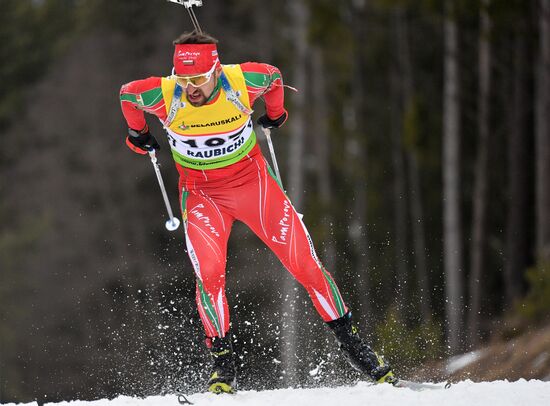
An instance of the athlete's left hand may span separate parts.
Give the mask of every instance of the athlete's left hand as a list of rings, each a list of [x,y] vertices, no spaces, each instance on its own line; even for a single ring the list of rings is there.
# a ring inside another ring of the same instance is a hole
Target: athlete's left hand
[[[275,119],[271,119],[265,114],[259,117],[256,123],[260,125],[264,128],[272,129],[281,127],[286,121],[288,116],[287,111],[285,110],[282,115]]]

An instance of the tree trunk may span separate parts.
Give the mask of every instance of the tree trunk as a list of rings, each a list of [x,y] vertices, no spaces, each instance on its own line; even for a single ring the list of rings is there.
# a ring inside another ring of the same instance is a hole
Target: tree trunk
[[[315,85],[312,90],[314,113],[313,125],[314,131],[313,135],[314,139],[313,144],[316,156],[316,173],[319,197],[319,202],[322,209],[321,225],[322,231],[322,241],[318,241],[324,244],[324,248],[321,253],[322,261],[325,267],[335,275],[336,255],[336,249],[332,231],[333,223],[333,217],[330,211],[332,204],[332,189],[330,173],[330,144],[328,126],[328,118],[329,114],[328,110],[324,63],[322,51],[318,46],[312,51],[312,74]]]
[[[348,176],[353,184],[354,193],[349,226],[349,237],[352,243],[352,251],[355,261],[353,275],[356,279],[355,286],[361,313],[362,319],[370,323],[372,312],[369,292],[370,288],[369,277],[369,249],[367,223],[367,191],[366,168],[368,164],[365,142],[366,137],[365,129],[359,127],[357,118],[365,115],[365,105],[364,96],[366,90],[364,70],[365,60],[362,46],[356,46],[354,52],[353,85],[351,89],[351,99],[349,105],[344,107],[344,126],[346,134],[346,154],[350,159]],[[366,2],[357,1],[352,5],[351,24],[355,44],[363,44],[366,39]]]
[[[536,183],[537,245],[537,260],[550,263],[550,131],[549,119],[550,105],[550,0],[540,0],[539,25],[539,58],[537,66],[536,125]]]
[[[473,214],[471,248],[471,257],[469,283],[469,296],[470,300],[467,320],[470,344],[475,347],[480,342],[480,320],[483,273],[485,263],[487,242],[487,220],[488,186],[489,154],[490,146],[489,113],[489,104],[491,73],[491,52],[490,41],[491,22],[488,10],[491,0],[482,0],[480,7],[480,29],[478,43],[478,68],[479,76],[478,99],[478,146],[473,199]]]
[[[526,70],[527,60],[526,43],[524,35],[521,31],[525,29],[525,24],[516,30],[514,49],[514,71],[512,104],[509,115],[511,119],[508,140],[508,194],[506,248],[506,260],[504,266],[504,280],[506,300],[506,306],[509,310],[513,305],[524,293],[525,283],[523,276],[525,270],[528,265],[530,256],[529,251],[531,237],[529,233],[529,217],[530,189],[529,140],[525,130],[527,117],[526,96]]]
[[[275,41],[273,39],[274,32],[273,27],[274,25],[272,17],[271,19],[272,5],[274,3],[254,2],[254,16],[253,21],[255,24],[255,32],[258,44],[260,45],[255,48],[259,60],[268,62],[272,60],[273,56],[273,50]],[[227,2],[222,2],[220,3],[224,4]]]
[[[458,31],[455,19],[455,9],[453,0],[446,0],[445,5],[444,38],[444,77],[443,114],[443,205],[444,214],[443,228],[444,242],[444,260],[447,330],[447,341],[450,352],[454,354],[459,351],[461,344],[463,293],[463,257],[460,199],[460,104],[458,92],[459,86],[458,45]]]
[[[293,19],[292,23],[294,51],[292,78],[292,84],[300,90],[293,95],[293,117],[290,121],[289,158],[288,177],[287,182],[289,195],[295,208],[300,212],[303,204],[304,184],[304,169],[302,163],[304,159],[304,142],[306,127],[305,106],[307,89],[306,66],[308,57],[307,30],[309,17],[307,6],[303,0],[293,0],[290,4],[289,10]],[[300,290],[296,289],[297,282],[288,278],[283,288],[283,294],[288,296],[283,302],[282,314],[285,319],[285,327],[283,335],[283,345],[282,360],[286,372],[284,382],[286,386],[290,386],[297,382],[298,369],[297,364],[297,344],[299,336],[296,307]]]
[[[304,189],[304,169],[302,163],[304,159],[304,143],[306,128],[306,119],[305,115],[307,86],[307,68],[308,48],[307,39],[308,11],[303,0],[293,0],[290,8],[293,18],[293,34],[295,48],[294,53],[292,79],[292,83],[299,91],[293,94],[293,119],[289,122],[291,134],[289,141],[289,177],[287,181],[289,194],[296,209],[300,211],[302,208]]]
[[[409,191],[409,200],[412,225],[413,252],[419,296],[419,305],[423,322],[431,319],[431,294],[426,262],[426,248],[423,209],[421,196],[420,175],[416,147],[411,141],[417,142],[417,111],[416,107],[413,69],[409,41],[409,33],[408,24],[404,9],[395,8],[398,40],[398,56],[400,61],[402,82],[402,100],[404,123],[403,130],[404,138],[409,141],[405,146],[405,154],[408,177]]]
[[[392,116],[391,123],[393,182],[393,208],[395,266],[396,271],[395,280],[395,297],[394,301],[399,310],[398,314],[408,315],[407,306],[409,302],[408,293],[408,251],[407,246],[408,226],[407,221],[408,215],[407,208],[406,179],[403,146],[402,119],[401,98],[399,74],[399,70],[395,65],[390,74]]]

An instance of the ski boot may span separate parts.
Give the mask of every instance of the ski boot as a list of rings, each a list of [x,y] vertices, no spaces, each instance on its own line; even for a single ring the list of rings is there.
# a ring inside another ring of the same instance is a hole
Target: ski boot
[[[236,375],[234,357],[230,336],[226,336],[224,337],[219,337],[207,338],[207,345],[209,347],[214,364],[211,375],[208,381],[208,391],[216,394],[227,393],[234,393],[236,385]],[[208,345],[210,341],[211,345]]]
[[[347,360],[354,369],[369,376],[374,381],[378,383],[388,383],[395,384],[398,380],[394,375],[389,364],[384,361],[384,359],[371,349],[361,338],[356,327],[351,324],[351,311],[340,318],[327,323],[334,333],[339,346]]]

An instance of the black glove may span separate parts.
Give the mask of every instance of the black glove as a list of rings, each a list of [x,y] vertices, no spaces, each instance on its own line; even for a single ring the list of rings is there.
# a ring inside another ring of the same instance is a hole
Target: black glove
[[[132,129],[128,129],[128,135],[126,141],[127,146],[133,151],[139,154],[144,154],[148,153],[151,149],[159,150],[160,146],[155,138],[147,128],[147,132],[143,133]]]
[[[262,127],[270,129],[277,128],[281,127],[285,122],[288,116],[287,112],[285,110],[284,113],[276,119],[272,120],[265,114],[259,117],[257,121],[257,124],[261,125]]]

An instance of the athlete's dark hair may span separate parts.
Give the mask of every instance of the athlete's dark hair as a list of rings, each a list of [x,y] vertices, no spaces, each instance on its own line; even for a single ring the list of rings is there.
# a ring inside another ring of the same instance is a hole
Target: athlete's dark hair
[[[178,38],[173,41],[173,45],[184,44],[217,44],[218,40],[206,33],[199,33],[195,30],[191,32],[185,32],[178,37]]]

